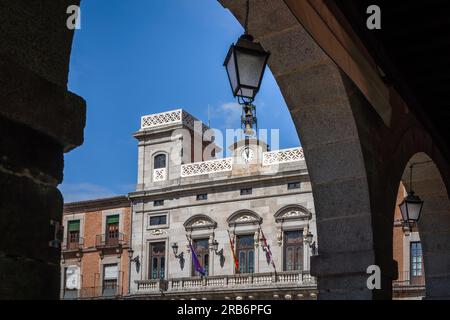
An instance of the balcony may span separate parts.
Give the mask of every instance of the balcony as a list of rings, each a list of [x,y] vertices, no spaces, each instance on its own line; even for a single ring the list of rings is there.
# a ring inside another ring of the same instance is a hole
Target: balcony
[[[425,290],[426,286],[425,281],[425,277],[422,273],[422,276],[412,276],[408,270],[403,272],[399,272],[397,280],[393,281],[393,299],[416,299],[421,298],[425,296]]]
[[[108,234],[100,234],[96,236],[96,247],[97,249],[106,248],[111,248],[122,247],[126,245],[127,243],[127,238],[125,234],[117,232],[118,233]]]
[[[124,291],[122,287],[116,284],[111,284],[106,287],[97,286],[95,287],[84,287],[78,290],[66,290],[64,293],[63,300],[80,300],[103,299],[116,299],[120,298],[124,295]]]
[[[80,251],[83,249],[84,239],[84,238],[79,237],[78,240],[75,240],[69,241],[69,239],[64,239],[64,240],[61,247],[61,251],[64,252],[69,252]]]
[[[422,273],[422,276],[411,276],[410,272],[409,271],[405,271],[403,272],[399,272],[399,275],[397,280],[393,281],[393,287],[425,287],[425,277]]]
[[[163,291],[167,291],[167,293],[200,292],[213,291],[217,290],[226,291],[266,289],[316,289],[316,283],[315,278],[310,275],[309,272],[301,271],[288,272],[270,273],[244,274],[216,276],[203,277],[177,278],[166,280],[150,280],[136,281],[138,294],[146,294],[159,293]]]

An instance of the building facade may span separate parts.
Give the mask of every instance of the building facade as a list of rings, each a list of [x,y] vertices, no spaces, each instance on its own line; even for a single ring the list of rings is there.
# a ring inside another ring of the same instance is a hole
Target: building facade
[[[204,299],[214,298],[223,299],[274,298],[278,297],[292,299],[315,297],[315,282],[309,273],[309,258],[315,249],[316,233],[314,206],[310,181],[301,148],[271,151],[264,142],[254,139],[237,140],[230,148],[231,157],[216,159],[209,153],[208,146],[197,142],[206,140],[194,137],[207,134],[208,129],[200,125],[195,126],[196,120],[182,109],[143,117],[141,128],[135,135],[139,142],[138,187],[136,191],[129,194],[133,206],[132,219],[132,248],[140,263],[138,267],[134,264],[131,268],[130,296],[134,298],[158,298],[162,297]],[[206,277],[196,271],[190,243],[195,250],[201,265],[205,268]],[[193,156],[197,147],[203,156]],[[269,247],[274,263],[266,254]],[[190,162],[199,157],[200,161]]]
[[[412,229],[404,226],[399,206],[407,194],[403,184],[401,184],[398,191],[396,211],[394,217],[394,227],[393,255],[398,264],[398,279],[393,282],[393,299],[419,299],[425,297],[425,271],[423,258],[422,245],[419,233],[417,226],[413,226]]]
[[[131,213],[130,202],[126,196],[66,204],[63,217],[64,235],[61,251],[61,299],[86,299],[102,297],[111,298],[122,296],[128,292],[129,274],[129,257],[130,221]]]
[[[66,204],[63,222],[65,233],[62,249],[61,274],[61,298],[68,299],[113,298],[142,299],[316,299],[316,279],[310,275],[310,258],[318,252],[315,210],[311,186],[302,148],[271,151],[265,142],[252,138],[237,139],[229,148],[231,157],[216,158],[215,153],[221,149],[211,141],[209,129],[184,110],[175,110],[142,117],[140,130],[133,134],[138,141],[138,166],[136,190],[125,196]],[[401,222],[401,213],[396,205],[394,232],[394,258],[398,261],[399,277],[394,283],[394,298],[416,298],[424,295],[424,275],[420,240],[417,230],[406,230]],[[401,202],[404,197],[404,187],[400,186],[397,202]]]

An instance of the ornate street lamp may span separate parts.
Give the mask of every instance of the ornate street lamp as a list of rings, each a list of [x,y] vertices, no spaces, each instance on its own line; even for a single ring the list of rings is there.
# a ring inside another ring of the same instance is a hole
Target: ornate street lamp
[[[256,108],[252,103],[260,88],[270,53],[264,50],[260,44],[254,41],[254,39],[248,32],[249,0],[247,0],[247,10],[245,22],[245,32],[238,40],[236,44],[232,44],[229,50],[224,63],[234,97],[238,97],[238,101],[243,107],[243,115],[241,121],[246,134],[253,135],[253,125],[256,124]]]
[[[312,255],[316,255],[317,251],[316,244],[314,240],[313,242],[313,235],[309,230],[307,234],[305,237],[305,241],[309,246],[312,251]]]
[[[410,229],[419,221],[424,201],[419,197],[415,195],[412,186],[412,178],[413,164],[410,167],[410,190],[407,195],[404,199],[402,203],[399,205],[403,220],[404,224]]]
[[[184,252],[180,252],[182,253],[178,254],[178,245],[177,243],[173,243],[171,247],[172,247],[173,253],[176,259],[178,259],[180,264],[181,269],[185,268],[184,267]]]
[[[128,251],[128,255],[130,262],[131,263],[135,263],[136,272],[139,273],[140,266],[140,262],[139,255],[133,258],[134,250],[131,248],[129,248]]]

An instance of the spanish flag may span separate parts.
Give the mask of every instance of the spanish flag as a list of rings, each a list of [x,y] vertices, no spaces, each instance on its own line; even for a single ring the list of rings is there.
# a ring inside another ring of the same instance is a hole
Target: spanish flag
[[[238,273],[239,273],[239,263],[235,253],[234,245],[234,241],[232,240],[230,235],[229,230],[227,230],[229,238],[230,245],[234,261],[235,267],[235,272]]]

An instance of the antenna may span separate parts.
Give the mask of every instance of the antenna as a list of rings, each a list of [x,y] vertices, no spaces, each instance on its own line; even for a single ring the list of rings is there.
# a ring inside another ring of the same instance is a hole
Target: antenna
[[[210,119],[210,106],[208,103],[208,127],[211,128]]]

